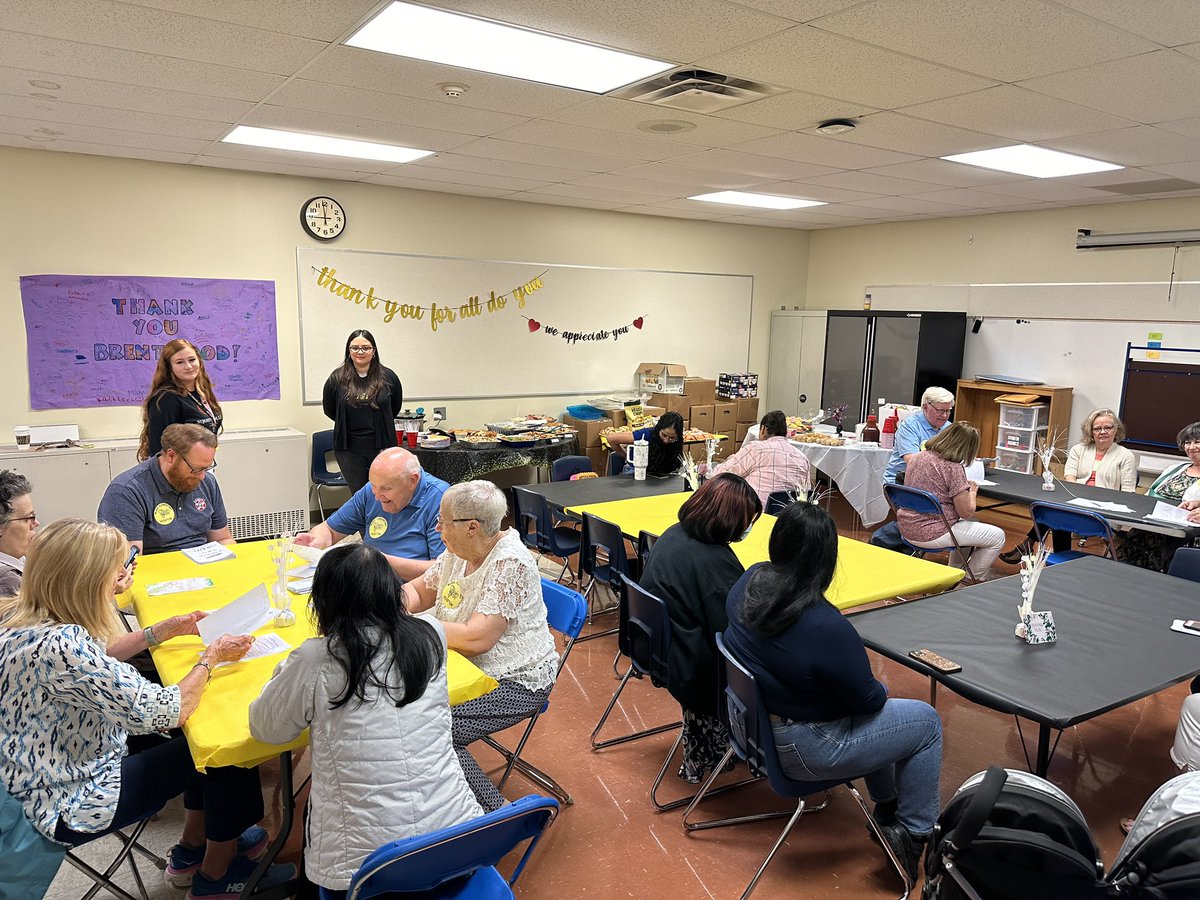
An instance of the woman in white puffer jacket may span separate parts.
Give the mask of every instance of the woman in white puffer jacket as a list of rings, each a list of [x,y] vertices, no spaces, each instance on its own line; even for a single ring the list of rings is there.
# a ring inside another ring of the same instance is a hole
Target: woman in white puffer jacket
[[[310,881],[329,890],[344,891],[364,858],[384,843],[444,828],[483,815],[465,779],[452,742],[446,666],[446,637],[439,622],[409,615],[399,600],[400,586],[383,554],[360,543],[331,549],[322,558],[313,580],[312,603],[320,637],[309,639],[285,658],[250,709],[250,729],[256,739],[270,743],[286,743],[310,727],[312,786],[304,868]]]

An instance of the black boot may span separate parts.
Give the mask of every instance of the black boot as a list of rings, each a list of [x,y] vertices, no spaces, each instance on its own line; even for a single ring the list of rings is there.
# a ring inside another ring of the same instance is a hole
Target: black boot
[[[1022,556],[1029,554],[1032,550],[1032,546],[1028,540],[1025,540],[1020,543],[1010,550],[1002,553],[998,557],[1002,562],[1012,565],[1016,565],[1020,563]]]
[[[884,837],[899,861],[909,879],[911,885],[916,885],[918,878],[921,860],[928,837],[911,835],[901,824],[897,823],[882,829]]]

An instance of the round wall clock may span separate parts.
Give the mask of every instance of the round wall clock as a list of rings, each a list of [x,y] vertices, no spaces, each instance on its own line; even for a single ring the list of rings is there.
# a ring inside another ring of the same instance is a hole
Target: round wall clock
[[[331,241],[340,236],[346,227],[345,211],[339,202],[328,196],[316,196],[303,203],[300,213],[300,220],[303,228],[312,237],[321,241]]]

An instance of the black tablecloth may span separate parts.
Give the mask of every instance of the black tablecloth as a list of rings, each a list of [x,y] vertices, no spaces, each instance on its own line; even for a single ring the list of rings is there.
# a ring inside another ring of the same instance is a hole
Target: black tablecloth
[[[510,448],[502,446],[494,449],[472,449],[455,442],[443,449],[430,449],[418,447],[414,450],[425,471],[451,484],[478,479],[492,472],[526,466],[549,468],[553,461],[562,457],[578,454],[578,443],[576,437],[569,437],[558,441],[527,448]]]
[[[648,478],[643,481],[636,481],[631,474],[578,480],[526,485],[522,488],[543,495],[551,505],[561,509],[568,507],[627,499],[636,497],[678,493],[685,489],[681,475],[662,478]]]
[[[1123,504],[1131,509],[1131,513],[1110,512],[1106,510],[1079,508],[1100,514],[1110,522],[1179,536],[1200,537],[1200,527],[1186,528],[1165,523],[1146,522],[1143,517],[1152,511],[1158,501],[1143,494],[1120,491],[1055,480],[1055,490],[1051,492],[1042,490],[1042,477],[994,469],[987,471],[986,480],[995,481],[995,485],[981,485],[978,492],[981,497],[998,499],[1007,503],[1013,502],[1027,504],[1037,501],[1068,505],[1075,496],[1097,501]]]
[[[1021,587],[1018,575],[899,605],[866,611],[849,617],[866,646],[902,664],[929,675],[967,699],[984,706],[1058,728],[1068,727],[1188,679],[1200,669],[1200,637],[1170,631],[1173,619],[1200,619],[1200,590],[1196,583],[1097,557],[1089,557],[1045,569],[1033,599],[1033,609],[1053,612],[1058,642],[1032,646],[1014,637]],[[908,657],[910,650],[927,648],[963,666],[961,673],[943,675]]]

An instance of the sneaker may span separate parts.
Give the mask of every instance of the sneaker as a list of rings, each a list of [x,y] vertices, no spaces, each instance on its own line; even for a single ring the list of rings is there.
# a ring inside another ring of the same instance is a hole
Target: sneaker
[[[187,888],[191,883],[194,875],[202,863],[205,851],[205,847],[189,848],[181,844],[175,844],[168,853],[164,879],[175,888]],[[239,836],[237,844],[237,853],[254,860],[260,859],[269,844],[267,831],[258,826],[252,826]]]
[[[908,878],[911,885],[916,885],[918,878],[920,863],[926,840],[915,837],[900,824],[896,823],[882,828],[883,836],[901,864]]]
[[[255,861],[243,856],[236,856],[225,873],[219,879],[209,879],[199,870],[195,871],[187,900],[238,900],[251,877],[257,865]],[[258,891],[282,885],[295,878],[297,874],[296,866],[290,864],[274,864],[269,867],[257,886]]]

